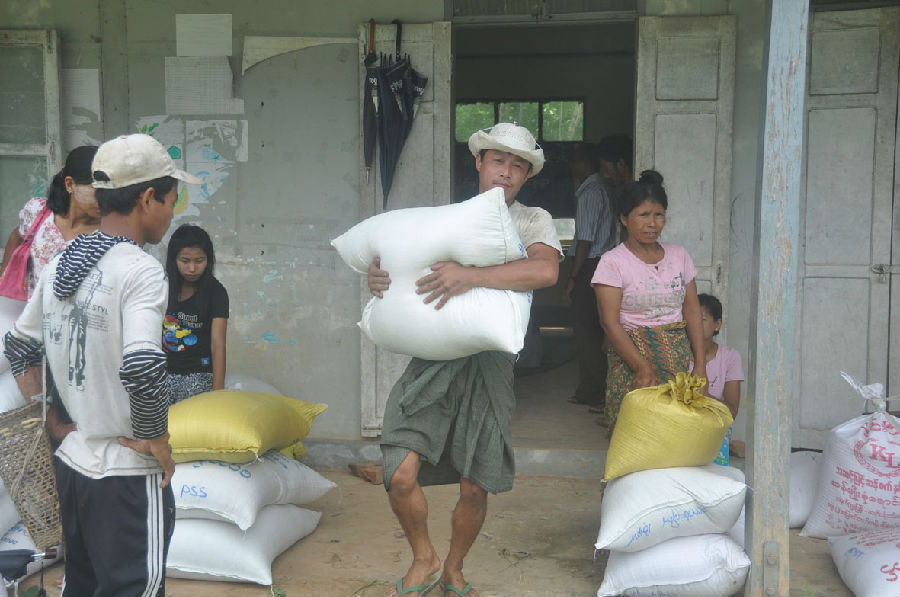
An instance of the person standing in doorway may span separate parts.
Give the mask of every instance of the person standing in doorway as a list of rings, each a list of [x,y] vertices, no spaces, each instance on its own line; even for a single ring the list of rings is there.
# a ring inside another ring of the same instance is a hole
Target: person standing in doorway
[[[165,559],[174,524],[174,497],[169,483],[174,470],[167,426],[168,402],[165,355],[161,348],[161,329],[167,297],[166,275],[160,263],[141,249],[142,245],[161,241],[172,220],[178,179],[197,185],[201,180],[177,169],[163,146],[150,136],[139,134],[119,137],[100,146],[91,168],[101,217],[99,230],[79,237],[47,264],[22,315],[5,338],[5,351],[24,396],[40,393],[41,358],[44,353],[62,402],[74,422],[57,449],[57,478],[66,552],[64,597],[123,597],[164,595]]]
[[[606,407],[611,435],[624,396],[630,391],[665,383],[679,372],[686,372],[693,356],[693,375],[706,379],[706,364],[700,306],[695,281],[696,271],[690,256],[683,247],[658,241],[666,222],[668,199],[659,172],[648,170],[641,173],[640,179],[623,187],[619,218],[627,233],[625,241],[602,256],[592,281],[601,311],[601,322],[612,346],[609,355]],[[707,393],[705,384],[700,392]]]
[[[428,361],[414,357],[391,392],[385,410],[381,447],[383,456],[384,480],[389,500],[413,552],[413,562],[392,593],[396,595],[421,595],[440,583],[445,594],[451,597],[476,597],[477,593],[463,576],[463,561],[483,526],[487,507],[487,494],[511,490],[515,472],[513,451],[510,441],[510,422],[515,405],[513,389],[513,365],[517,355],[494,351],[487,351],[451,361]],[[525,291],[554,285],[558,278],[558,265],[562,252],[550,214],[543,209],[524,206],[514,200],[525,182],[541,170],[545,155],[526,128],[510,123],[501,123],[470,136],[468,146],[475,158],[480,193],[496,187],[501,188],[528,258],[490,267],[466,267],[454,262],[438,262],[431,267],[432,272],[417,281],[417,292],[438,309],[454,297],[476,287]],[[421,486],[459,482],[460,496],[451,519],[452,533],[449,553],[442,564],[427,532],[428,505]],[[380,297],[389,289],[390,278],[375,259],[369,269],[368,285],[373,295]]]
[[[615,246],[615,219],[613,214],[609,189],[601,176],[599,157],[596,146],[583,143],[574,147],[570,163],[570,169],[576,189],[576,203],[574,258],[566,288],[566,295],[571,301],[570,313],[578,352],[579,382],[574,395],[569,398],[569,402],[588,405],[595,413],[602,414],[606,391],[607,355],[604,346],[604,332],[600,323],[595,292],[591,285],[591,279],[602,254]]]
[[[632,138],[626,135],[614,135],[603,138],[598,144],[598,156],[601,174],[611,192],[611,197],[613,209],[613,213],[619,213],[619,205],[623,188],[628,183],[633,181],[633,143]],[[616,224],[619,232],[616,236],[620,242],[624,241],[626,230]]]

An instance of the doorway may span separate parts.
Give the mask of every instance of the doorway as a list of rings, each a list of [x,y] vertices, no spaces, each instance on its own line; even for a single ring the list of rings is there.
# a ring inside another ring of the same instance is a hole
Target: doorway
[[[575,189],[568,165],[574,144],[581,142],[595,143],[609,135],[632,135],[634,127],[636,57],[635,24],[630,20],[616,23],[502,26],[454,26],[454,199],[459,202],[477,194],[477,174],[466,142],[471,133],[500,121],[515,121],[532,131],[544,151],[546,162],[542,172],[524,186],[517,199],[525,205],[545,208],[552,215],[566,253],[574,240]],[[558,285],[535,292],[529,333],[516,365],[517,406],[512,425],[513,445],[520,449],[606,450],[607,432],[585,406],[567,402],[578,384],[578,367],[568,308],[562,300],[572,259],[561,262]]]

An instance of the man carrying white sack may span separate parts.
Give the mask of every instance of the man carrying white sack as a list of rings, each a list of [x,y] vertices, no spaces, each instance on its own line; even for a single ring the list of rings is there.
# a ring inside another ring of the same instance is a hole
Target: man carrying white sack
[[[486,516],[487,494],[511,491],[515,470],[509,427],[516,400],[513,391],[513,367],[516,355],[497,351],[487,351],[451,361],[428,361],[414,357],[392,391],[386,405],[382,435],[384,482],[393,509],[413,550],[413,561],[405,576],[398,580],[392,595],[421,595],[440,583],[445,594],[454,597],[477,597],[477,593],[463,576],[463,561],[479,532]],[[488,130],[475,132],[468,141],[479,176],[479,194],[497,186],[504,190],[505,198],[528,258],[491,267],[467,267],[451,261],[432,264],[431,273],[416,281],[417,293],[439,310],[449,299],[477,287],[523,292],[556,284],[562,251],[550,214],[542,209],[523,206],[514,199],[527,180],[541,171],[545,157],[527,128],[508,123],[500,123]],[[422,485],[460,483],[460,498],[453,513],[451,545],[443,566],[427,532],[427,504]],[[377,257],[369,267],[368,284],[373,295],[380,298],[389,287],[390,279]]]
[[[168,389],[166,383],[166,358],[161,348],[162,325],[168,291],[165,273],[160,263],[141,249],[145,243],[158,244],[170,225],[177,196],[177,179],[196,185],[201,180],[178,169],[164,147],[150,136],[138,134],[118,137],[101,145],[93,159],[92,172],[101,218],[99,230],[76,238],[67,249],[53,258],[40,276],[35,292],[11,331],[5,336],[5,352],[24,396],[40,394],[41,357],[44,352],[62,403],[74,422],[57,450],[57,480],[66,552],[64,597],[158,597],[165,594],[166,553],[174,526],[174,496],[169,482],[174,470],[168,431]]]

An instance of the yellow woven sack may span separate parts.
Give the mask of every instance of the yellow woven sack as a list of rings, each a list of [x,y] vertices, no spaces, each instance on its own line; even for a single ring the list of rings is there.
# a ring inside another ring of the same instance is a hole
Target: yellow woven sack
[[[200,460],[216,460],[234,463],[244,463],[252,461],[270,449],[280,450],[296,444],[308,434],[314,419],[328,407],[323,404],[316,404],[280,395],[229,390],[217,390],[197,395],[177,403],[169,409],[169,429],[174,461],[181,462]],[[305,451],[300,443],[298,450]]]
[[[307,450],[302,441],[299,441],[294,444],[279,450],[280,453],[294,460],[300,460],[307,454]]]
[[[627,394],[623,399],[611,439],[607,457],[604,476],[607,481],[626,474],[643,470],[687,466],[701,466],[711,463],[717,455],[725,435],[733,422],[729,409],[722,402],[701,394],[697,391],[706,383],[705,379],[678,372],[675,380],[662,385],[638,389]]]

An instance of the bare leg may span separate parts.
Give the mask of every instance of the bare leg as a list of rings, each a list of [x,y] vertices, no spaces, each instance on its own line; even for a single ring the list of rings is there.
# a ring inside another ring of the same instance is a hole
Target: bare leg
[[[391,507],[405,533],[413,553],[413,561],[404,578],[402,585],[404,589],[426,583],[430,577],[440,570],[441,563],[428,535],[427,525],[428,505],[422,489],[417,480],[420,464],[419,454],[411,451],[392,476],[388,494]],[[397,595],[396,587],[392,587],[391,596]]]
[[[462,478],[460,482],[460,497],[452,516],[452,532],[450,549],[444,564],[442,576],[442,583],[454,586],[463,591],[467,583],[463,575],[463,561],[482,528],[487,513],[487,491],[477,485],[467,478]],[[477,597],[477,592],[473,589],[463,595],[467,597]],[[457,597],[451,593],[450,597]]]

